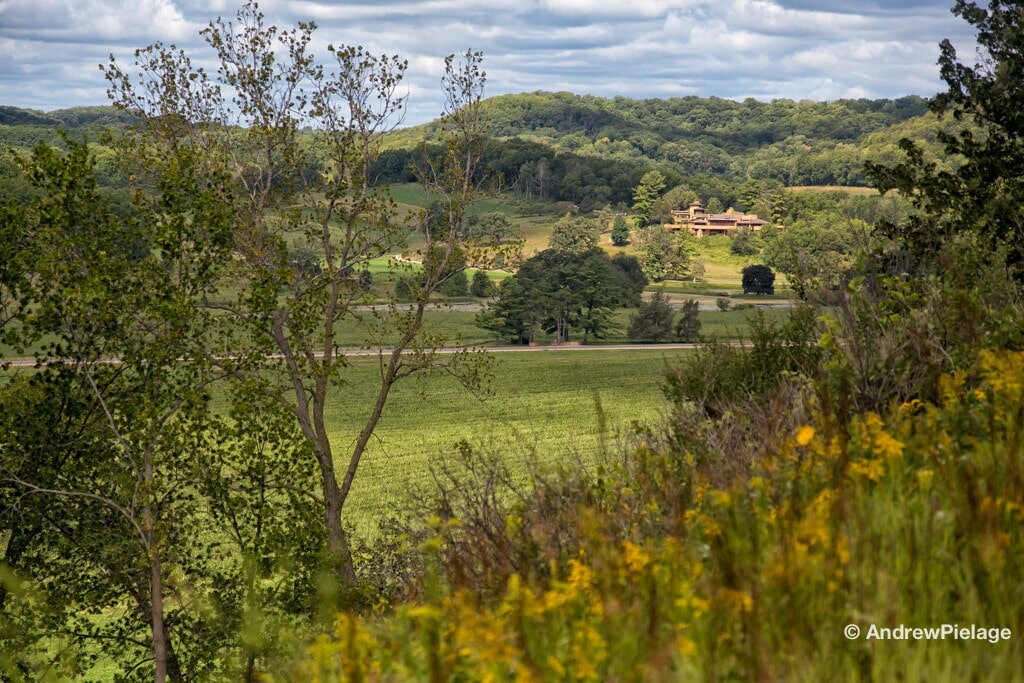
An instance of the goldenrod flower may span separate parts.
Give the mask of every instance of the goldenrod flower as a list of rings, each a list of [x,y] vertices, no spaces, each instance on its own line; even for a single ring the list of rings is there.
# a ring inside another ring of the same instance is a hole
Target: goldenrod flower
[[[802,447],[807,446],[812,440],[815,434],[815,430],[812,426],[806,425],[798,430],[796,437],[796,443]]]

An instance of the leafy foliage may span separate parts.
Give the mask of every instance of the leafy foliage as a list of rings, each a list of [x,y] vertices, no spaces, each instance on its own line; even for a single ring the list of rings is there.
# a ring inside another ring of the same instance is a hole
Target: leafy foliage
[[[774,282],[775,276],[772,270],[768,266],[762,265],[752,265],[744,267],[742,274],[742,284],[744,294],[752,293],[757,294],[774,294]]]
[[[1017,4],[993,0],[987,9],[974,2],[958,0],[952,11],[976,28],[980,60],[973,65],[961,63],[949,39],[942,42],[939,61],[941,77],[949,87],[929,104],[936,114],[951,114],[956,121],[973,124],[951,131],[940,131],[936,136],[949,156],[963,160],[956,169],[945,169],[927,157],[920,143],[906,137],[898,143],[906,158],[894,166],[871,162],[867,170],[882,191],[896,190],[913,200],[916,211],[906,223],[887,222],[888,234],[902,239],[913,248],[917,268],[927,272],[936,265],[934,256],[952,237],[965,232],[978,233],[992,245],[1007,244],[1007,264],[1016,270],[1018,280],[1024,278],[1024,187],[1020,173],[1024,160],[1024,120],[1019,103],[1024,95],[1024,69],[1020,57],[1020,46],[1024,31],[1024,19]]]
[[[593,220],[577,215],[566,214],[554,224],[551,236],[549,240],[549,248],[554,250],[578,253],[585,253],[597,247],[599,231],[598,227]]]
[[[635,188],[633,194],[633,206],[634,214],[640,226],[646,226],[651,223],[652,211],[655,201],[660,197],[666,186],[666,180],[662,173],[655,169],[644,174]]]
[[[735,255],[747,256],[756,254],[759,250],[754,233],[746,228],[738,230],[732,235],[730,245],[730,252]]]
[[[496,288],[484,270],[477,270],[474,273],[469,289],[471,295],[480,298],[493,296],[496,292]]]
[[[663,292],[657,291],[649,301],[641,303],[636,313],[632,316],[627,333],[630,340],[637,342],[652,343],[666,341],[671,336],[673,329],[673,312]]]
[[[645,274],[649,279],[656,282],[668,279],[681,279],[687,275],[691,262],[692,236],[685,230],[672,231],[659,226],[652,226],[642,231],[639,243],[639,259]]]
[[[481,326],[514,343],[530,343],[538,327],[556,334],[556,342],[569,342],[572,328],[578,327],[583,330],[583,344],[592,337],[600,338],[609,330],[611,312],[615,307],[635,305],[646,283],[639,270],[636,260],[622,254],[612,259],[601,249],[593,248],[585,252],[546,250],[525,261],[514,276],[503,281],[499,289],[499,299],[477,317]]]
[[[497,458],[465,451],[445,473],[434,524],[423,533],[424,555],[440,569],[422,595],[381,620],[341,614],[332,635],[313,642],[291,673],[296,678],[331,682],[370,670],[399,678],[576,677],[594,680],[647,678],[651,672],[687,679],[840,679],[855,670],[875,679],[986,675],[1011,679],[1020,669],[1021,646],[1016,640],[966,641],[955,650],[940,642],[924,657],[913,655],[922,643],[900,644],[868,657],[866,640],[843,637],[844,626],[929,623],[936,613],[957,613],[964,622],[1018,626],[1021,619],[1021,482],[1010,474],[1024,458],[1020,439],[1024,356],[993,351],[981,357],[973,381],[945,376],[942,402],[897,404],[889,412],[843,415],[826,407],[824,386],[797,386],[760,410],[751,402],[723,423],[690,419],[683,404],[676,420],[687,436],[648,433],[625,454],[608,460],[595,472],[580,467],[535,476],[528,492],[516,487]],[[947,558],[907,572],[916,557],[937,557]],[[972,590],[949,591],[960,583]],[[955,528],[945,519],[954,511]]]

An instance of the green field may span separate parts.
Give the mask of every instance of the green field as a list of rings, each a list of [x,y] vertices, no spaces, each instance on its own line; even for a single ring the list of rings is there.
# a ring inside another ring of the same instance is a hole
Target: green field
[[[390,514],[413,487],[429,484],[429,463],[448,454],[461,439],[498,449],[515,469],[522,471],[533,448],[541,462],[552,466],[561,458],[572,458],[576,453],[589,460],[597,451],[599,430],[594,396],[599,396],[611,433],[627,429],[632,421],[651,421],[659,415],[662,403],[660,386],[666,362],[676,362],[686,351],[659,350],[655,347],[648,351],[548,351],[498,354],[490,386],[491,395],[481,400],[471,395],[448,376],[433,375],[412,379],[395,386],[373,443],[364,458],[347,509],[359,532],[373,534],[373,521]],[[344,456],[369,412],[375,387],[376,365],[366,360],[358,362],[346,375],[351,384],[338,390],[327,416],[341,467]]]
[[[426,332],[443,335],[446,339],[446,345],[458,346],[475,345],[493,345],[498,343],[493,334],[476,325],[477,311],[443,307],[427,309],[423,326]],[[755,311],[748,309],[735,309],[727,311],[701,311],[699,315],[702,324],[701,333],[705,338],[736,339],[746,339],[749,335],[749,321]],[[336,342],[341,348],[363,348],[367,346],[387,313],[361,309],[338,323]],[[592,344],[628,343],[627,329],[631,318],[635,313],[635,309],[619,309],[612,313],[612,327],[604,338],[590,340]],[[19,351],[0,342],[0,357],[31,355],[35,347]],[[789,313],[786,307],[760,309],[769,319],[781,319]],[[551,341],[551,335],[539,331],[535,339],[542,344]],[[396,334],[390,330],[380,341],[386,345],[396,338]],[[671,294],[678,294],[674,289],[665,289]],[[684,298],[677,295],[672,300]]]
[[[405,183],[388,186],[388,191],[396,203],[412,209],[418,209],[427,206],[431,197],[422,186],[416,183]],[[487,212],[499,212],[509,214],[516,214],[516,208],[511,202],[485,197],[472,202],[467,208],[466,215],[474,215]]]
[[[819,185],[809,185],[805,186],[792,186],[785,188],[791,192],[809,192],[813,193],[834,192],[840,192],[855,195],[873,195],[878,193],[877,189],[869,187],[857,186],[841,186]]]
[[[448,345],[493,344],[498,343],[492,333],[476,326],[476,312],[463,310],[432,309],[425,312],[424,327],[426,331],[443,335],[448,339]],[[751,309],[735,309],[727,311],[700,311],[699,316],[702,324],[701,333],[705,338],[736,339],[745,339],[749,337],[750,319],[758,312]],[[338,344],[343,347],[361,347],[366,345],[367,332],[378,319],[370,312],[360,312],[358,318],[349,318],[338,324]],[[636,309],[618,309],[612,313],[611,327],[602,339],[589,339],[590,344],[615,344],[629,342],[627,330],[631,317],[636,314]],[[766,318],[779,320],[788,315],[789,309],[784,306],[760,309]],[[543,344],[551,341],[552,335],[538,331],[534,339]],[[394,334],[384,337],[384,342],[388,343]],[[672,297],[673,301],[684,297]],[[581,339],[577,334],[576,341]]]

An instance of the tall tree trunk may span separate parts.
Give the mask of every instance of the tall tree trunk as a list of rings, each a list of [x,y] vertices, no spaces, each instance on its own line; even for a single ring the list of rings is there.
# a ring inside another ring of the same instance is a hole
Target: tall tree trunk
[[[151,597],[153,586],[154,567],[151,562],[149,576],[139,576],[138,581],[127,585],[127,590],[135,600],[143,621],[149,623],[151,630],[154,635],[154,662],[156,660],[157,641],[155,635],[154,620],[159,618],[160,630],[163,634],[161,640],[164,657],[164,674],[170,683],[184,683],[185,678],[165,621],[161,592],[159,601],[153,601]],[[162,564],[158,563],[156,567],[160,589],[163,590]],[[157,616],[154,604],[161,608]]]
[[[164,612],[162,595],[163,589],[162,569],[158,553],[155,548],[150,548],[150,587],[151,609],[151,623],[155,668],[154,683],[165,683],[167,676],[167,645],[164,621]]]
[[[146,551],[150,570],[149,585],[150,599],[150,613],[155,671],[154,676],[155,683],[165,683],[167,676],[167,644],[164,620],[162,568],[160,558],[159,540],[156,531],[155,516],[151,500],[148,500],[143,507],[143,526],[146,537]],[[150,498],[153,494],[154,474],[153,451],[149,447],[144,454],[144,471],[143,475],[144,495]]]
[[[328,548],[331,563],[338,571],[342,580],[349,584],[355,583],[356,579],[355,571],[347,534],[342,523],[342,514],[344,503],[344,497],[336,479],[333,462],[330,458],[329,446],[327,455],[318,452],[321,467],[324,502],[325,524],[328,536]]]

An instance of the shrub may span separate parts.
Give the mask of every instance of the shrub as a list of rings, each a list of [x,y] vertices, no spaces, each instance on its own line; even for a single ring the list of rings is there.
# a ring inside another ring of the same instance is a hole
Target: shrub
[[[481,680],[486,679],[587,680],[646,680],[654,670],[665,680],[879,680],[1016,679],[1024,652],[1020,639],[939,643],[893,641],[865,657],[866,640],[843,638],[844,626],[938,625],[935,620],[951,613],[961,623],[1019,629],[1024,619],[1024,479],[1018,476],[1024,457],[1020,415],[1024,408],[1024,353],[986,352],[970,377],[945,376],[942,403],[894,406],[889,412],[846,415],[821,401],[798,422],[766,423],[744,435],[749,466],[740,472],[721,471],[717,462],[677,443],[639,443],[595,468],[567,466],[552,474],[533,473],[530,490],[517,489],[502,459],[475,458],[466,448],[451,476],[436,477],[443,490],[418,538],[428,573],[418,598],[383,616],[340,615],[333,632],[315,640],[286,680],[342,681],[370,671],[385,679]],[[716,424],[706,424],[701,438],[707,453],[728,437]]]
[[[685,362],[669,372],[665,388],[666,396],[677,408],[685,403],[694,404],[702,411],[712,415],[723,414],[729,403],[753,397],[765,397],[778,386],[786,373],[814,375],[823,351],[817,344],[819,329],[814,309],[803,307],[792,309],[789,318],[781,323],[772,320],[759,313],[751,319],[751,347],[747,349],[713,342],[700,349]]]
[[[724,312],[730,310],[732,303],[728,298],[720,297],[716,299],[716,305],[719,310]]]
[[[730,246],[730,252],[735,255],[746,256],[756,254],[758,249],[753,232],[749,229],[743,228],[736,231],[731,239]]]

